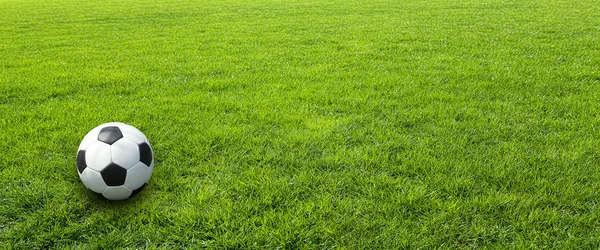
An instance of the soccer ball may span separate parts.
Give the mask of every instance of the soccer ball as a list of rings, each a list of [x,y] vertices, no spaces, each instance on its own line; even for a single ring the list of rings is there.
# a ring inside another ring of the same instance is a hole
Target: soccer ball
[[[152,149],[148,140],[145,135],[133,126],[122,123],[115,122],[103,124],[91,130],[83,139],[79,146],[76,163],[79,176],[85,186],[92,191],[100,194],[107,199],[112,200],[121,200],[126,199],[136,194],[144,188],[150,179],[154,168],[154,162]]]

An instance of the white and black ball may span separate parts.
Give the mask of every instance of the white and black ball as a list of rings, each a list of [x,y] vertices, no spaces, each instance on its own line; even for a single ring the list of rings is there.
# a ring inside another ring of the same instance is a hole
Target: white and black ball
[[[144,134],[133,126],[122,123],[115,122],[103,124],[91,130],[83,139],[79,146],[77,157],[77,168],[80,178],[85,186],[92,191],[97,193],[110,200],[121,200],[126,199],[136,194],[144,188],[150,179],[154,168],[154,160],[153,153],[150,143]]]

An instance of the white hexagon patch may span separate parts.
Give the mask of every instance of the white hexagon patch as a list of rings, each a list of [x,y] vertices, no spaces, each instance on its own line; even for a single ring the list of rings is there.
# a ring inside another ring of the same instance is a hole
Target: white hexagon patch
[[[104,197],[110,200],[122,200],[126,199],[132,194],[132,190],[131,190],[125,186],[118,186],[116,187],[107,187],[102,194]]]
[[[107,186],[104,182],[99,172],[92,170],[94,169],[86,168],[82,173],[80,176],[82,180],[82,181],[87,188],[97,193],[101,193],[104,192],[107,187]]]
[[[122,133],[124,137],[129,139],[136,143],[136,144],[140,144],[144,142],[148,142],[144,134],[136,128],[130,125],[125,124],[121,124],[118,126]]]
[[[103,170],[107,165],[111,163],[111,150],[110,145],[99,141],[96,141],[89,146],[86,150],[85,156],[85,160],[88,168],[90,168],[99,172]]]
[[[125,186],[126,186],[131,189],[134,190],[140,187],[145,183],[148,181],[148,173],[150,170],[148,166],[147,166],[143,163],[140,162],[128,170],[127,175],[125,182]]]
[[[128,169],[132,167],[140,161],[139,146],[134,142],[127,138],[122,138],[114,143],[111,147],[112,161],[113,162],[126,169]]]

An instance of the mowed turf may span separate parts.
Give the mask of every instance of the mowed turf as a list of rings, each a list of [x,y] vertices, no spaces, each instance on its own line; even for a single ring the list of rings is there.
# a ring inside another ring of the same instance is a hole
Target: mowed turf
[[[463,248],[596,248],[600,247],[600,7],[597,1],[511,1],[507,0],[461,1],[324,1],[231,0],[223,1],[150,1],[0,0],[0,249],[69,248],[95,249],[142,248],[328,249]],[[124,202],[108,202],[88,192],[79,179],[75,165],[77,148],[84,135],[96,125],[113,121],[128,123],[144,132],[154,147],[156,168],[148,186],[136,196]]]

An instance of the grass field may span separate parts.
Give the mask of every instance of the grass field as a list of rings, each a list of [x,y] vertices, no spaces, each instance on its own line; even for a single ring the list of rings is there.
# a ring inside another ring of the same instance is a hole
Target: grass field
[[[600,245],[600,5],[597,1],[527,0],[344,1],[338,0],[282,1],[277,0],[153,1],[0,0],[0,249],[70,248],[83,249],[146,248],[324,249],[471,248],[565,248],[597,249]],[[84,188],[74,163],[80,139],[95,126],[112,120],[131,124],[145,133],[154,147],[156,167],[149,185],[138,195],[124,202],[103,201]]]

